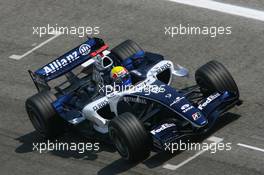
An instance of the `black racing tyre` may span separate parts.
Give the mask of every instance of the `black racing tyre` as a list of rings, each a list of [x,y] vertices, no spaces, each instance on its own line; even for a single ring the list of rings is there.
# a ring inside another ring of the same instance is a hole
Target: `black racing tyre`
[[[117,150],[122,157],[123,158],[127,160],[135,162],[146,159],[149,156],[150,152],[150,139],[148,134],[143,125],[132,113],[126,112],[115,118],[109,123],[109,135]]]
[[[65,123],[63,119],[59,117],[52,105],[52,104],[56,99],[55,95],[53,94],[49,91],[43,91],[38,93],[27,99],[25,104],[27,113],[28,113],[29,118],[37,132],[43,137],[48,139],[52,139],[59,136],[64,133]]]
[[[139,51],[143,50],[142,49],[137,43],[131,40],[127,40],[123,42],[112,49],[112,52],[121,62],[125,60],[126,58],[130,57]]]
[[[196,81],[204,95],[210,95],[211,93],[218,92],[228,91],[233,93],[237,95],[238,98],[239,96],[239,91],[237,86],[233,78],[227,69],[220,62],[213,60],[212,60],[199,68],[195,73],[195,77]]]

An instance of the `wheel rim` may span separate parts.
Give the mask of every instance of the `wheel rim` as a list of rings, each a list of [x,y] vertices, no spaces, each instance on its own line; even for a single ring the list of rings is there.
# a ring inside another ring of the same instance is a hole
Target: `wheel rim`
[[[117,135],[116,133],[117,131],[115,129],[111,128],[110,131],[110,136],[117,150],[120,154],[122,157],[127,158],[129,157],[129,154],[128,149],[125,143],[124,144],[124,139]]]

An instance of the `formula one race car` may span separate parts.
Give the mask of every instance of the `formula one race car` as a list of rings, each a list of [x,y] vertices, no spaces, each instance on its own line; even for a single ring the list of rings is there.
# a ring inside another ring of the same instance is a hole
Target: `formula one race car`
[[[203,134],[213,127],[218,118],[229,109],[240,104],[238,87],[227,69],[220,63],[216,61],[210,61],[198,69],[195,73],[196,85],[182,89],[172,88],[170,84],[173,76],[188,76],[187,69],[179,65],[175,66],[171,61],[165,60],[161,55],[143,51],[140,46],[131,40],[127,40],[110,50],[103,40],[98,38],[91,38],[77,47],[39,69],[29,73],[39,92],[26,100],[26,108],[28,115],[37,132],[47,138],[54,138],[63,133],[68,125],[78,126],[84,123],[88,134],[106,136],[115,146],[117,150],[124,159],[135,161],[146,159],[151,150],[164,150],[165,144],[176,142],[185,136]],[[132,83],[127,87],[116,87],[110,76],[111,71],[114,66],[123,66],[127,71]]]

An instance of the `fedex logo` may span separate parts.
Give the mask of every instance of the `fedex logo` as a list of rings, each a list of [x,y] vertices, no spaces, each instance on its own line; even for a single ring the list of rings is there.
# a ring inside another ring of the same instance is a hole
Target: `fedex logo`
[[[221,95],[220,93],[215,93],[217,94],[211,95],[209,96],[204,103],[200,104],[198,107],[198,109],[203,110],[204,106],[205,107],[210,103]]]
[[[173,124],[175,123],[164,123],[166,124],[162,124],[160,128],[152,130],[151,133],[152,134],[154,135],[166,129],[177,125]]]

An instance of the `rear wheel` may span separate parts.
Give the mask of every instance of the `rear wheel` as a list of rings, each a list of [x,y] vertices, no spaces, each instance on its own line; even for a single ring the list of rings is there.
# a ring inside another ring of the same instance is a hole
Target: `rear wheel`
[[[123,42],[112,49],[112,53],[116,56],[118,57],[118,58],[121,62],[132,56],[138,52],[143,50],[137,43],[131,40],[127,40]]]
[[[31,121],[33,125],[36,130],[42,137],[49,138],[49,139],[54,138],[60,135],[64,132],[65,124],[63,120],[57,114],[55,110],[52,105],[52,104],[56,99],[55,95],[53,94],[49,91],[44,91],[38,93],[27,99],[26,104],[26,110]]]
[[[207,96],[215,92],[219,92],[228,91],[232,93],[233,93],[239,97],[239,91],[237,86],[233,78],[229,72],[220,62],[214,60],[209,62],[202,66],[196,71],[195,76],[196,81],[204,95]]]
[[[130,161],[139,161],[145,159],[149,156],[150,152],[150,140],[148,134],[143,125],[132,113],[126,112],[115,118],[109,123],[109,133],[110,137],[114,144],[117,150],[122,157],[123,158]]]

